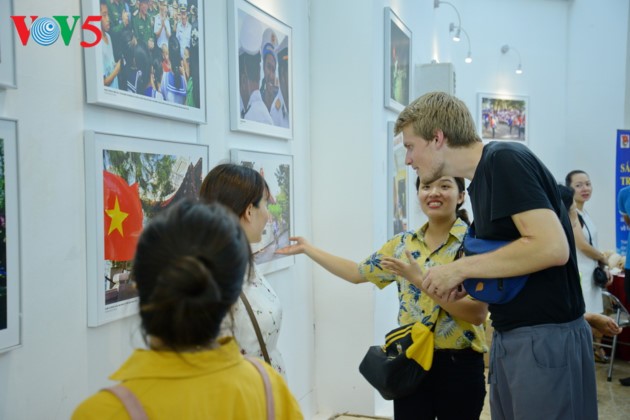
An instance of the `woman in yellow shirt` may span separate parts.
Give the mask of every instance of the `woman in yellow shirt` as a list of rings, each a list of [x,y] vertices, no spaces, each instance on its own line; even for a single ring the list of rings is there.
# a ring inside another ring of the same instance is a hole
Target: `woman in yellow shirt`
[[[122,392],[130,392],[149,419],[264,419],[272,406],[275,410],[275,419],[303,419],[298,405],[280,374],[262,361],[249,361],[243,357],[233,338],[216,339],[222,320],[239,296],[247,267],[251,264],[248,240],[236,217],[222,205],[184,202],[156,218],[144,229],[139,240],[134,261],[133,274],[139,293],[140,317],[149,349],[137,349],[110,379],[121,382]],[[119,388],[102,390],[81,403],[73,414],[73,419],[130,419],[130,412],[124,398],[118,397]]]
[[[485,339],[484,323],[488,314],[487,304],[467,298],[448,303],[440,300],[427,291],[419,289],[404,278],[384,269],[381,261],[388,256],[408,262],[406,251],[422,266],[427,267],[451,262],[458,252],[467,228],[467,218],[464,210],[460,210],[465,195],[463,178],[443,177],[430,184],[416,183],[420,205],[429,221],[416,232],[403,232],[393,237],[376,252],[358,264],[316,248],[301,237],[292,237],[295,244],[277,251],[284,254],[305,254],[333,274],[354,284],[370,282],[381,288],[393,283],[397,283],[399,302],[398,321],[400,325],[416,322],[421,322],[429,327],[435,324],[433,365],[429,374],[423,379],[416,392],[406,397],[394,400],[394,416],[396,420],[407,419],[451,419],[455,420],[478,419],[483,407],[485,392],[483,353],[488,351]]]

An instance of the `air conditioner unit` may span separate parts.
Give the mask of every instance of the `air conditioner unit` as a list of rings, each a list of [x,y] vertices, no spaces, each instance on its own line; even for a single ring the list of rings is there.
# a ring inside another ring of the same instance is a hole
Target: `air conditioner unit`
[[[452,95],[456,95],[456,76],[453,63],[428,63],[426,64],[419,64],[415,66],[414,94],[414,98],[417,98],[428,92],[439,91],[445,92]]]

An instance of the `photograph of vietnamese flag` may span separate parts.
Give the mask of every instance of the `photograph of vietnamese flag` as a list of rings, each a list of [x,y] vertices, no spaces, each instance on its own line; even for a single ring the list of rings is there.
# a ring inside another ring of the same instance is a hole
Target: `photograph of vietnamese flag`
[[[196,144],[168,142],[91,133],[85,141],[90,143],[90,156],[99,158],[94,162],[96,173],[95,179],[97,199],[92,217],[96,216],[95,226],[98,232],[94,237],[96,258],[95,262],[97,275],[88,298],[89,303],[88,325],[96,326],[137,312],[137,293],[131,274],[136,245],[143,228],[153,217],[182,199],[197,199],[203,176],[207,173],[208,147]]]

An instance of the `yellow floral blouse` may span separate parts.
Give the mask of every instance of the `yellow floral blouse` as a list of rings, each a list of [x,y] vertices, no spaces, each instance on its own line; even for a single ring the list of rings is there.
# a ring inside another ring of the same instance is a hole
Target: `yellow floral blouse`
[[[475,351],[483,353],[488,351],[485,336],[484,326],[476,326],[472,324],[450,316],[446,310],[439,310],[440,306],[432,299],[404,278],[382,269],[381,263],[382,257],[389,256],[409,262],[404,251],[408,249],[421,266],[426,268],[447,263],[453,261],[466,233],[467,225],[462,220],[458,218],[451,229],[447,241],[431,253],[424,239],[428,224],[423,225],[417,232],[404,232],[395,236],[386,243],[376,252],[359,264],[358,268],[361,275],[364,279],[375,284],[378,288],[383,288],[393,282],[398,284],[399,308],[398,321],[400,326],[418,321],[430,327],[437,321],[434,333],[436,349],[463,349],[471,347]]]

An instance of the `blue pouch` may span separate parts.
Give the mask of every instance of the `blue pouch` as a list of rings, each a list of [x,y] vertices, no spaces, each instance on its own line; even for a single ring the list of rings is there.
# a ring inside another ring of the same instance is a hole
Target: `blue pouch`
[[[523,275],[507,278],[487,278],[477,279],[471,278],[464,280],[463,285],[469,295],[476,299],[487,303],[496,304],[503,304],[512,300],[524,287],[529,275]],[[510,241],[488,240],[476,238],[474,224],[469,227],[467,234],[464,239],[463,246],[464,255],[469,256],[491,252],[510,243]]]

